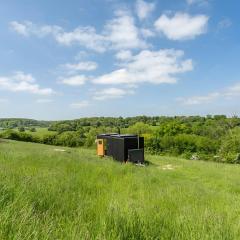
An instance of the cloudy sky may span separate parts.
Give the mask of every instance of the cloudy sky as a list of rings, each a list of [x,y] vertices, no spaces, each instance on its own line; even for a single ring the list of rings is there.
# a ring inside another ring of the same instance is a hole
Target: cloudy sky
[[[69,119],[87,116],[171,115],[240,114],[239,102],[240,96],[240,27],[239,4],[233,0],[125,0],[74,0],[50,1],[10,0],[0,2],[0,117],[23,117],[41,119]]]

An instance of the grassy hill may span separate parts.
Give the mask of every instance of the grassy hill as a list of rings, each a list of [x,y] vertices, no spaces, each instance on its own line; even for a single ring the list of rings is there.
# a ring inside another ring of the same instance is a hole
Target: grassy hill
[[[151,163],[148,167],[139,167],[129,164],[121,164],[107,158],[99,159],[93,150],[62,148],[37,144],[9,141],[1,141],[0,146],[0,239],[185,239],[240,239],[240,223],[240,166],[221,164],[212,162],[190,161],[174,158],[154,156],[146,156]]]

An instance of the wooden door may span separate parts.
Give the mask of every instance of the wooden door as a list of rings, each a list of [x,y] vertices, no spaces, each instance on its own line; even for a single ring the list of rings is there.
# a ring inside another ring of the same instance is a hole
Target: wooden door
[[[103,139],[98,139],[97,142],[97,155],[100,156],[104,156],[104,143]]]

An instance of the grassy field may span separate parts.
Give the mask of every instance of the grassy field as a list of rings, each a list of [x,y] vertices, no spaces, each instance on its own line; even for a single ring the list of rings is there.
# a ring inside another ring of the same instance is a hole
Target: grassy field
[[[27,127],[25,130],[25,132],[34,136],[36,136],[40,138],[44,136],[45,135],[52,135],[56,133],[55,131],[48,131],[48,128],[39,127],[35,127],[36,131],[35,132],[31,132]],[[12,129],[16,131],[19,132],[19,129],[17,128]],[[0,133],[7,130],[3,129],[5,130],[0,129]]]
[[[211,162],[191,161],[174,158],[154,156],[146,156],[151,163],[148,167],[139,167],[129,164],[121,164],[106,158],[100,159],[96,157],[94,150],[61,148],[67,151],[60,151],[58,147],[29,143],[9,141],[1,141],[0,146],[0,239],[120,239],[240,239],[240,166],[219,164]]]
[[[48,128],[46,128],[36,127],[35,130],[36,128],[36,132],[31,132],[30,130],[26,129],[25,132],[29,134],[32,134],[34,136],[40,137],[40,138],[44,136],[45,135],[51,135],[56,133],[53,131],[48,131]],[[18,129],[14,129],[17,130],[18,132]]]

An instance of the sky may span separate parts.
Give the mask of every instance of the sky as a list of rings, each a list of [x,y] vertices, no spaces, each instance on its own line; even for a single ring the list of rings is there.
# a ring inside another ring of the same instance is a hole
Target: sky
[[[151,116],[162,115],[202,115],[213,114],[240,115],[239,101],[240,97],[240,3],[233,0],[129,0],[50,0],[33,1],[27,0],[0,1],[0,118],[11,117],[20,117],[47,120],[72,119],[83,117],[100,116],[126,116],[147,115]]]

